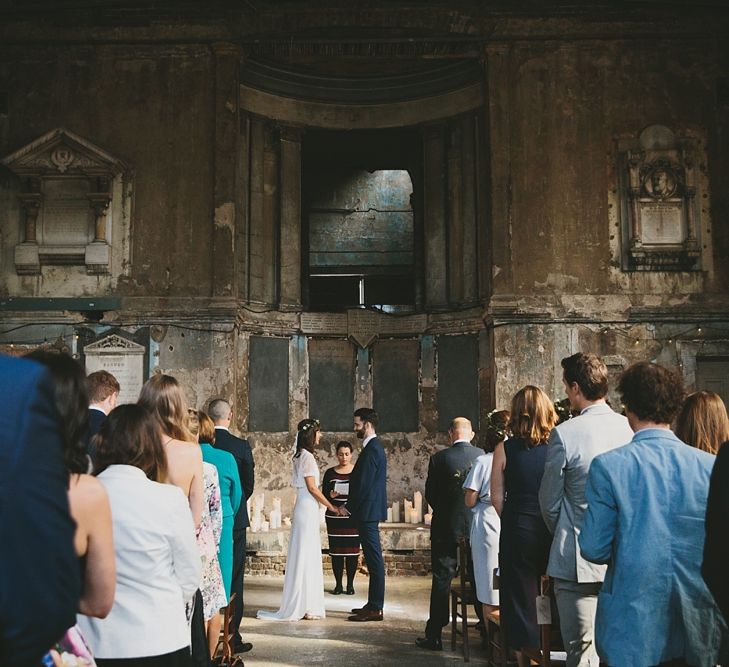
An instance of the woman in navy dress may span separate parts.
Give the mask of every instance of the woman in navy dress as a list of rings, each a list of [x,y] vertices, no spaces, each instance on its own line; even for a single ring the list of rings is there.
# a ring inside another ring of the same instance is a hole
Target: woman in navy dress
[[[325,517],[327,526],[329,549],[335,581],[335,587],[331,594],[338,595],[344,592],[342,580],[346,563],[347,582],[346,593],[351,596],[355,593],[353,583],[358,563],[360,548],[358,531],[352,515],[346,516],[327,510]],[[325,470],[322,486],[322,491],[335,507],[342,507],[347,503],[349,481],[353,468],[352,459],[352,444],[346,441],[339,441],[336,447],[336,453],[339,465]]]
[[[497,446],[494,455],[491,485],[491,496],[494,507],[501,518],[501,528],[499,554],[501,612],[508,646],[515,651],[519,667],[526,667],[531,663],[521,649],[540,646],[536,610],[536,598],[539,593],[539,579],[546,571],[551,541],[551,536],[541,516],[538,495],[544,468],[548,438],[557,418],[552,402],[542,390],[533,386],[525,386],[512,399],[510,428],[513,436]]]

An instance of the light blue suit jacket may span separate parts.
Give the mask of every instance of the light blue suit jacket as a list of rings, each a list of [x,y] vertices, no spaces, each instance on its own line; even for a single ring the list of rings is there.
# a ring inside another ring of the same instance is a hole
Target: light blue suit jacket
[[[683,443],[666,429],[645,429],[636,433],[631,443],[596,457],[590,468],[586,493],[588,506],[579,540],[583,556],[591,562],[608,564],[607,574],[599,596],[596,621],[596,645],[601,660],[615,667],[645,667],[680,658],[697,667],[716,666],[722,635],[726,629],[719,610],[703,580],[700,571],[704,540],[704,521],[709,483],[714,457]]]
[[[577,543],[587,505],[585,498],[585,487],[591,462],[597,456],[631,441],[633,433],[625,417],[616,413],[606,403],[597,403],[584,409],[580,415],[561,424],[552,430],[547,450],[545,466],[539,493],[540,506],[545,523],[554,536],[551,547],[547,575],[574,582],[587,583],[601,582],[604,578],[606,566],[590,563],[581,557]]]

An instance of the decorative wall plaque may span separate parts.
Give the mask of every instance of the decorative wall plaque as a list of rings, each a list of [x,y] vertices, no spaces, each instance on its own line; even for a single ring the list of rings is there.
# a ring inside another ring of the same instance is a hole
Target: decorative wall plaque
[[[85,346],[83,351],[85,356],[87,374],[100,370],[105,370],[111,373],[116,378],[120,385],[119,404],[136,402],[144,382],[144,361],[145,347],[115,334],[113,334],[94,343]]]
[[[700,269],[700,247],[698,237],[695,164],[697,148],[695,141],[687,137],[677,138],[669,128],[657,125],[646,128],[634,143],[624,142],[622,148],[622,207],[625,268],[638,271],[660,270],[665,271],[691,271]]]
[[[4,158],[1,163],[20,177],[21,190],[18,195],[23,213],[23,229],[22,238],[15,248],[15,265],[17,274],[39,274],[43,264],[72,264],[85,266],[88,274],[110,273],[112,229],[109,209],[113,194],[113,183],[126,169],[123,162],[87,140],[60,127],[46,134]]]
[[[380,332],[380,313],[365,309],[353,309],[347,311],[348,325],[348,336],[358,344],[361,348],[366,348],[376,339]]]

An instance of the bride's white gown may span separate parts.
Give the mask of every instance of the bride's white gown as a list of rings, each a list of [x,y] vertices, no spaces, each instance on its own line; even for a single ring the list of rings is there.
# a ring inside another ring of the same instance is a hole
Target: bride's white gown
[[[277,612],[258,611],[257,618],[266,620],[295,621],[302,619],[306,615],[325,617],[324,598],[324,589],[320,532],[320,518],[319,503],[307,490],[304,478],[308,476],[314,477],[316,486],[319,487],[319,470],[314,456],[302,448],[300,456],[293,460],[293,484],[297,491],[296,503],[294,507],[281,606]]]

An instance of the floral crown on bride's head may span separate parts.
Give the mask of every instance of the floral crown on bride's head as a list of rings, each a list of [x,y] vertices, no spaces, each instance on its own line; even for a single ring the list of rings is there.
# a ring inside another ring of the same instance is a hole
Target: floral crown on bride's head
[[[313,428],[320,428],[320,424],[319,420],[315,419],[307,419],[302,421],[299,426],[298,430],[305,432]]]

